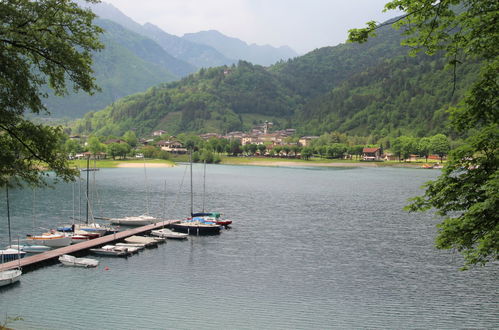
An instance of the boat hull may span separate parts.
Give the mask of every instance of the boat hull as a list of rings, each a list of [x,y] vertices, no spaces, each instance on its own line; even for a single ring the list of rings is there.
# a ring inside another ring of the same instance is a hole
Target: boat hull
[[[220,234],[220,231],[221,227],[217,225],[201,225],[185,223],[178,223],[176,224],[172,224],[170,227],[176,231],[183,233],[186,233],[190,235],[215,235]]]
[[[23,251],[19,251],[16,249],[8,249],[6,250],[0,250],[0,263],[5,262],[11,261],[24,258],[26,254],[27,253]]]
[[[156,222],[159,220],[154,217],[146,215],[143,215],[139,216],[131,217],[117,218],[113,218],[109,219],[110,223],[118,225],[131,226],[141,226],[151,224]]]
[[[151,231],[151,235],[155,236],[160,237],[171,239],[186,239],[188,236],[189,235],[185,233],[175,232],[168,229],[158,229],[160,230],[155,230]]]
[[[17,270],[9,270],[0,272],[0,287],[12,284],[19,281],[22,274],[21,270],[15,269]]]
[[[47,237],[41,236],[31,236],[26,238],[28,242],[33,243],[29,245],[41,245],[51,247],[53,248],[69,246],[71,243],[71,237],[65,237],[67,236],[59,237],[54,237],[52,238],[48,236]]]

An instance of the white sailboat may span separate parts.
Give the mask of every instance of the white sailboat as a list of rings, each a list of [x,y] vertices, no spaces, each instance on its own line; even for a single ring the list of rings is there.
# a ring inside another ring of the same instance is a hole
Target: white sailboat
[[[22,273],[21,269],[19,264],[18,268],[16,269],[0,271],[0,287],[12,284],[20,280]],[[11,245],[12,241],[11,239],[10,216],[9,193],[8,195],[8,185],[6,185],[6,189],[7,211],[8,225],[9,241],[9,245]],[[15,250],[17,253],[17,258],[20,262],[21,256],[21,251]],[[0,262],[2,263],[5,262],[3,253],[0,258]],[[27,253],[23,252],[24,256]],[[6,249],[8,250],[12,250],[14,249]],[[2,250],[5,251],[7,250]]]
[[[149,215],[149,210],[148,189],[146,167],[145,161],[144,163],[144,170],[146,194],[145,193],[146,199],[146,213],[138,216],[127,216],[119,218],[111,218],[107,219],[110,223],[118,225],[133,226],[142,226],[155,223],[159,220],[155,217]]]
[[[27,234],[26,239],[27,245],[46,246],[52,248],[56,248],[63,247],[67,246],[71,244],[71,238],[66,236],[64,233],[61,233],[54,230],[50,230],[52,231],[47,232],[37,235]],[[35,226],[35,195],[33,195],[33,231]]]

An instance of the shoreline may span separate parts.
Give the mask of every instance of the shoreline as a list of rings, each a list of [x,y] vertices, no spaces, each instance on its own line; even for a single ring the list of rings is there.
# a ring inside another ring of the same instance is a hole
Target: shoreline
[[[345,168],[350,167],[388,167],[411,168],[423,168],[423,163],[408,163],[400,162],[402,163],[384,162],[325,162],[303,161],[264,160],[259,160],[255,159],[246,161],[232,161],[230,159],[224,159],[219,165],[259,166],[276,167],[341,167]],[[98,168],[143,168],[144,166],[147,168],[169,168],[176,167],[178,163],[166,162],[138,162],[114,161],[103,166],[96,164]]]
[[[115,168],[140,168],[145,166],[147,168],[170,168],[175,166],[177,165],[166,163],[126,163],[122,162],[124,163],[118,163]]]
[[[416,168],[422,168],[422,164],[400,163],[367,162],[355,162],[351,163],[341,162],[309,162],[275,161],[262,161],[254,160],[256,161],[242,162],[223,162],[222,165],[239,165],[260,166],[283,167],[393,167]]]

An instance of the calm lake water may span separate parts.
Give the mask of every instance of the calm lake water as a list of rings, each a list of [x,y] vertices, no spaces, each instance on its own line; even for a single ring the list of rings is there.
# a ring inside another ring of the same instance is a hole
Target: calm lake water
[[[222,212],[234,221],[233,228],[213,237],[191,237],[185,242],[169,241],[155,249],[149,249],[126,259],[98,258],[101,263],[97,269],[76,269],[53,265],[24,274],[20,283],[0,291],[0,325],[5,316],[21,316],[25,319],[10,325],[17,329],[310,329],[339,329],[362,328],[417,329],[497,328],[499,323],[498,267],[494,265],[465,272],[458,271],[463,262],[457,252],[437,251],[433,246],[437,220],[430,214],[409,214],[401,210],[408,198],[422,193],[419,186],[438,175],[438,171],[400,168],[282,168],[216,165],[207,167],[206,188],[206,208]],[[149,208],[151,214],[171,218],[184,218],[189,212],[189,180],[185,165],[167,169],[133,169],[103,169],[95,174],[93,214],[106,217],[143,214]],[[33,227],[33,199],[36,213],[34,224],[36,231],[69,221],[74,212],[79,214],[78,185],[61,184],[51,189],[32,191],[11,190],[12,233],[16,237],[31,232]],[[194,167],[196,210],[202,207],[202,165]],[[0,244],[7,245],[5,195],[1,192]]]

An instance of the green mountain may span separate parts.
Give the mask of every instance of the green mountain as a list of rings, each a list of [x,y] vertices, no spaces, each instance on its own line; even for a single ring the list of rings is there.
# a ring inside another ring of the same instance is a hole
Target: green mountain
[[[179,79],[168,70],[176,60],[153,41],[130,31],[115,23],[107,20],[97,20],[96,24],[102,27],[105,31],[101,37],[101,41],[105,45],[105,49],[95,54],[93,68],[95,73],[97,84],[101,87],[102,91],[90,96],[84,93],[71,93],[63,98],[51,95],[46,101],[46,105],[53,117],[65,117],[76,118],[81,117],[89,111],[101,109],[126,95],[144,91],[151,86]]]
[[[183,132],[222,132],[245,129],[265,120],[273,121],[275,128],[296,128],[301,135],[320,134],[334,130],[365,136],[376,134],[383,136],[406,134],[428,135],[444,131],[445,109],[461,97],[464,89],[473,79],[477,71],[474,65],[462,66],[457,72],[457,85],[453,85],[454,77],[451,71],[442,71],[445,60],[437,56],[431,57],[423,55],[408,57],[406,48],[400,46],[401,37],[399,32],[386,28],[379,32],[379,36],[362,45],[346,44],[319,49],[298,58],[280,62],[268,68],[242,61],[236,65],[205,69],[180,81],[157,86],[144,93],[123,98],[102,111],[88,114],[76,124],[75,128],[78,133],[92,132],[104,135],[120,135],[130,129],[136,129],[139,135],[146,135],[156,129],[163,129],[172,134]]]
[[[235,61],[226,57],[212,47],[206,45],[198,44],[168,33],[162,30],[158,27],[149,23],[142,25],[136,22],[124,14],[118,9],[112,5],[104,2],[90,5],[92,11],[101,18],[110,20],[119,24],[127,29],[152,40],[162,47],[164,51],[176,58],[178,62],[175,68],[170,68],[170,71],[182,77],[194,72],[199,68],[204,67],[211,67],[234,63]],[[87,3],[83,6],[89,6]]]

